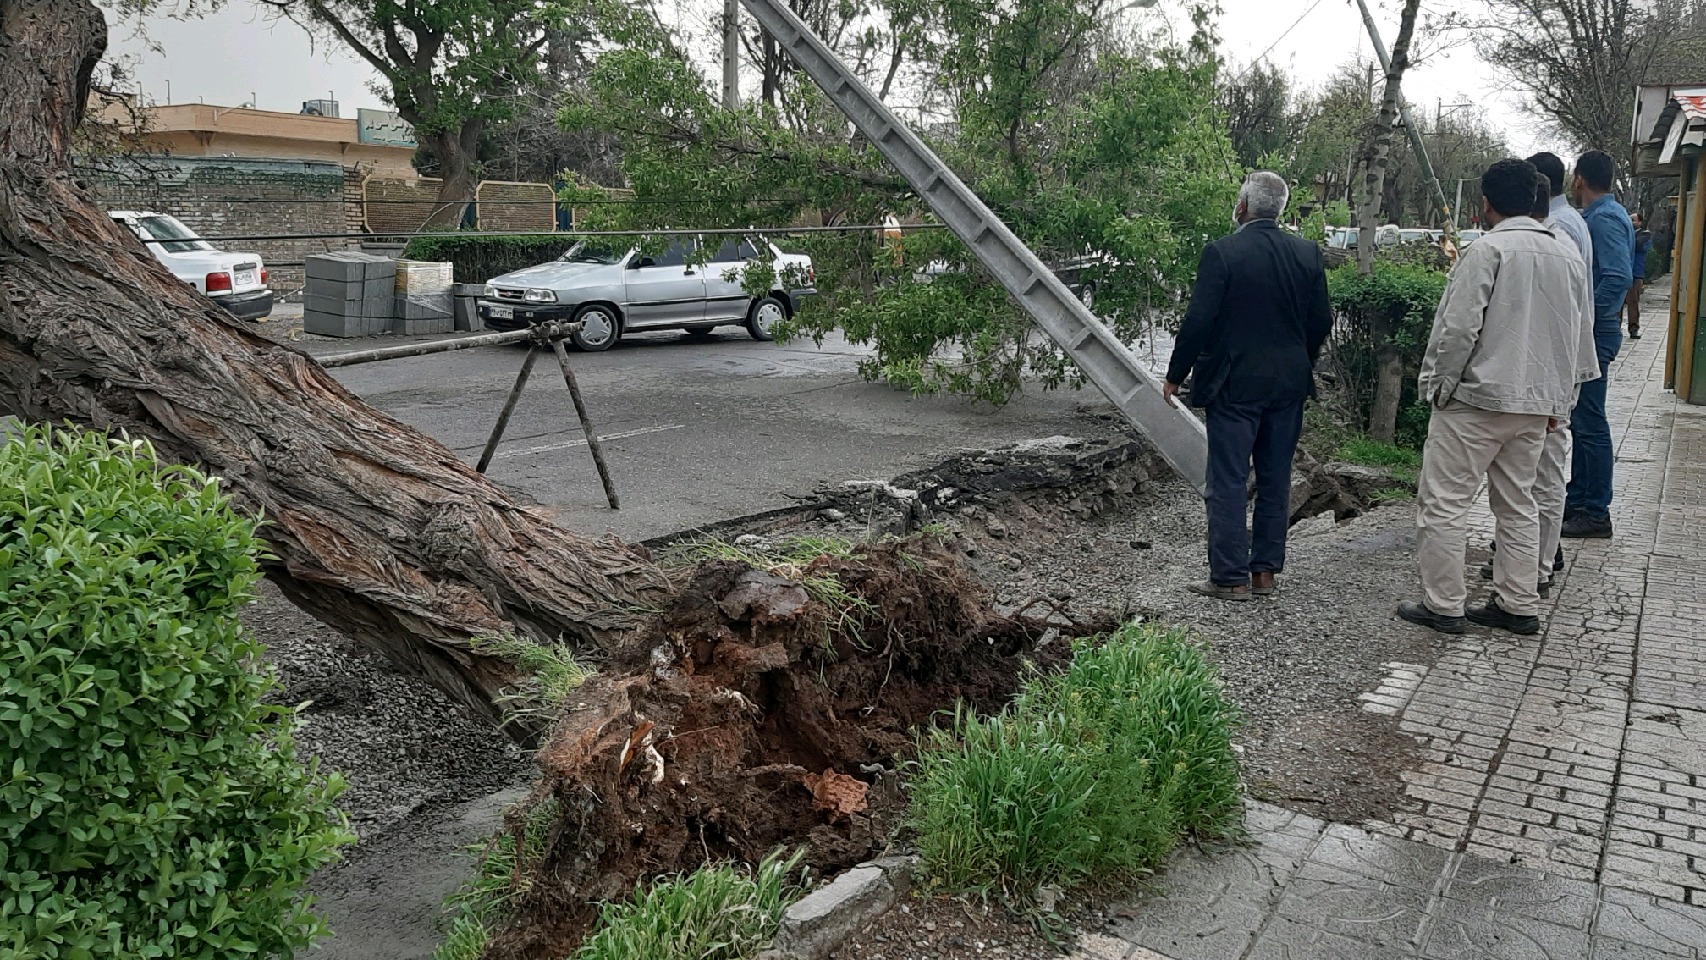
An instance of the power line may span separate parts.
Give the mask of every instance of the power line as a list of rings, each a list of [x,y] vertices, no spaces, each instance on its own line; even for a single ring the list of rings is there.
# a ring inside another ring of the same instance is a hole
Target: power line
[[[1251,61],[1252,66],[1265,58],[1306,18],[1319,6],[1322,0],[1315,0],[1302,14],[1293,21],[1291,25],[1274,40],[1264,51]]]

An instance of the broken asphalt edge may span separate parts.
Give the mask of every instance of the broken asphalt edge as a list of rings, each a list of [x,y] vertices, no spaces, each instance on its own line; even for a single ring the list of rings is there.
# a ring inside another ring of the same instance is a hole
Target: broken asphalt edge
[[[890,910],[909,892],[918,861],[915,856],[892,856],[860,864],[849,869],[788,907],[770,947],[754,960],[825,960],[852,936],[862,931]]]

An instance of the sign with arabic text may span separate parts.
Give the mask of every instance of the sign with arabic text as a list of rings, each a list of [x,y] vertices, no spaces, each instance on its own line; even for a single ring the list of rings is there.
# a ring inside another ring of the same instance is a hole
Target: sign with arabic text
[[[357,108],[356,119],[358,131],[358,142],[367,144],[414,148],[416,143],[412,126],[395,112],[364,108]]]

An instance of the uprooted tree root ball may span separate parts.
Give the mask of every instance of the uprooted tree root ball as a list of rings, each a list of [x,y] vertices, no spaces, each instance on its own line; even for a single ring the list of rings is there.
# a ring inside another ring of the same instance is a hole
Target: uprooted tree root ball
[[[960,700],[984,709],[998,708],[1015,688],[1027,660],[1068,655],[1067,644],[1034,648],[1052,628],[1091,632],[1113,624],[1057,624],[1036,618],[996,616],[983,589],[942,546],[925,539],[862,547],[847,556],[819,556],[789,578],[730,559],[702,563],[643,639],[580,689],[537,757],[543,778],[534,800],[556,799],[560,811],[540,857],[517,868],[520,891],[510,918],[485,954],[492,959],[539,960],[570,955],[595,920],[599,902],[628,897],[641,880],[727,859],[755,863],[780,846],[804,846],[808,863],[824,871],[851,865],[882,849],[905,808],[894,777],[884,775],[914,743],[913,729]],[[511,814],[511,827],[521,830],[528,816],[525,804]]]

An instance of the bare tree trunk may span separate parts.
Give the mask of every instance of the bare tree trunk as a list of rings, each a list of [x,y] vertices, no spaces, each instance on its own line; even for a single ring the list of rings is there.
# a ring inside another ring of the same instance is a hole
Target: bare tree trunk
[[[473,200],[476,184],[473,166],[483,125],[479,120],[469,120],[460,129],[443,131],[431,137],[431,142],[439,163],[441,181],[436,204],[425,225],[429,227],[456,227],[460,225],[466,204]]]
[[[0,198],[0,412],[35,421],[65,421],[151,438],[164,458],[199,465],[222,479],[241,509],[266,521],[260,529],[275,556],[265,570],[297,603],[482,713],[496,715],[492,700],[516,677],[510,664],[470,649],[471,637],[513,629],[543,641],[608,646],[621,642],[668,591],[664,576],[641,554],[614,539],[585,541],[519,505],[434,440],[362,403],[305,355],[255,336],[162,268],[130,235],[113,224],[68,167],[71,136],[81,117],[91,73],[106,47],[106,23],[87,0],[0,0]]]
[[[1358,272],[1364,274],[1372,273],[1378,215],[1385,196],[1392,141],[1401,95],[1402,77],[1408,67],[1408,55],[1421,0],[1405,0],[1398,34],[1392,49],[1381,105],[1365,152],[1364,187],[1358,212]],[[1370,417],[1369,434],[1375,439],[1390,443],[1394,437],[1403,372],[1401,360],[1392,339],[1391,324],[1375,323],[1378,370],[1375,401]]]

